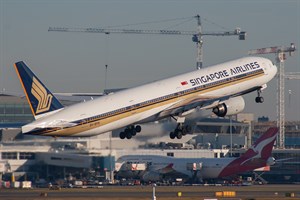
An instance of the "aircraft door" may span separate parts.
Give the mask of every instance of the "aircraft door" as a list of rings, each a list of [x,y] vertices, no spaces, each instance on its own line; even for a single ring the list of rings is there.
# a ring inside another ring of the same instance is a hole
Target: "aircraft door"
[[[187,163],[186,169],[190,171],[201,171],[202,169],[202,162],[198,163]]]

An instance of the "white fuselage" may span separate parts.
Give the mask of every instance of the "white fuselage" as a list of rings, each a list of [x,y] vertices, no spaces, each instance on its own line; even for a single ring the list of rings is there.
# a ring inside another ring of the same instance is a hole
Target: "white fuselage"
[[[222,170],[230,163],[237,158],[177,158],[165,156],[153,155],[137,155],[139,156],[132,155],[127,156],[123,156],[118,159],[117,163],[121,168],[116,171],[122,171],[122,166],[125,162],[125,165],[129,163],[132,164],[144,164],[148,166],[147,171],[156,172],[160,172],[169,165],[172,165],[172,169],[176,172],[191,178],[195,175],[195,172],[197,172],[197,175],[203,179],[209,179],[218,178]],[[123,173],[131,173],[127,168]]]
[[[227,62],[210,67],[169,78],[118,92],[113,94],[108,95],[86,102],[79,103],[56,111],[29,124],[22,127],[23,133],[28,133],[37,135],[60,136],[90,136],[103,133],[133,124],[141,123],[155,120],[185,111],[192,108],[188,105],[196,105],[193,103],[198,102],[197,106],[202,106],[201,102],[205,102],[210,99],[216,99],[226,96],[234,95],[242,93],[256,87],[260,87],[268,82],[275,76],[277,69],[270,60],[259,57],[246,57],[236,60]]]
[[[156,155],[126,155],[119,158],[116,162],[116,170],[119,174],[127,176],[134,174],[139,174],[142,179],[146,181],[153,181],[160,180],[165,175],[175,176],[179,174],[182,177],[206,179],[227,177],[236,174],[243,172],[255,170],[255,169],[274,164],[274,158],[271,157],[272,150],[278,134],[278,128],[274,127],[270,128],[261,136],[256,141],[244,154],[237,158],[177,158],[168,156]],[[144,169],[137,167],[143,165],[145,165]]]

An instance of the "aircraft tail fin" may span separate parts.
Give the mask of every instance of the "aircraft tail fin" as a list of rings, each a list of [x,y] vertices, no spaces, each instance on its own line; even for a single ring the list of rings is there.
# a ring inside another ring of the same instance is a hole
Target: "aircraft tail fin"
[[[271,156],[272,150],[278,133],[278,129],[277,127],[274,127],[270,128],[258,139],[256,141],[242,156],[236,159],[235,159],[226,166],[222,171],[219,176],[219,177],[223,177],[242,172],[249,171],[262,167],[267,166],[269,163]]]
[[[241,158],[245,158],[247,159],[255,157],[258,157],[264,160],[267,160],[271,155],[274,144],[278,133],[278,128],[276,127],[271,127],[273,128],[269,128],[262,136],[258,138],[255,142],[245,153]],[[257,154],[256,156],[252,156],[255,154]]]
[[[33,115],[35,119],[37,119],[53,111],[63,108],[63,106],[59,101],[47,88],[38,78],[26,65],[23,61],[21,61],[14,64],[15,68],[26,97],[31,109]]]

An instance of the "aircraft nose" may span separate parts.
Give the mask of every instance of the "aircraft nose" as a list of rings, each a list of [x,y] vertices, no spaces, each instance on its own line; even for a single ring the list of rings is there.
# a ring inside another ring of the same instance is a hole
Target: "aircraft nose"
[[[272,78],[277,74],[277,70],[278,70],[276,65],[271,62],[273,61],[268,60],[267,65],[269,65],[269,67],[267,67],[268,71],[268,72],[271,76]]]

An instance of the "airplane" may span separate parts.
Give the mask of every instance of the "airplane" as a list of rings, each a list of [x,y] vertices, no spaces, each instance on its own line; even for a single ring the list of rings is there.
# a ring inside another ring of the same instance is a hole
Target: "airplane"
[[[138,177],[147,182],[152,181],[161,181],[165,177],[182,177],[188,179],[201,179],[199,180],[208,179],[212,179],[228,177],[240,173],[248,171],[252,171],[259,168],[275,164],[275,159],[271,155],[272,151],[278,132],[278,127],[272,127],[267,130],[245,153],[238,158],[231,157],[225,158],[176,158],[168,156],[154,155],[128,155],[120,157],[116,162],[116,167],[117,175],[125,178]]]
[[[185,117],[196,110],[196,108],[207,109],[212,109],[213,113],[220,117],[239,113],[244,109],[245,103],[242,95],[255,91],[259,94],[255,99],[257,103],[262,103],[264,100],[260,93],[268,86],[266,84],[277,74],[277,67],[268,59],[260,57],[245,57],[242,58],[183,74],[128,89],[123,90],[88,101],[65,107],[59,101],[29,68],[23,61],[17,62],[14,66],[35,120],[27,125],[22,126],[22,133],[41,136],[68,137],[73,136],[77,137],[86,136],[92,136],[107,132],[121,128],[125,128],[119,135],[121,139],[125,138],[129,139],[137,133],[141,132],[141,128],[140,124],[159,120],[167,117],[171,117],[176,120],[177,124],[175,130],[170,133],[170,138],[176,138],[180,139],[185,135],[191,131],[190,127],[184,124]]]

